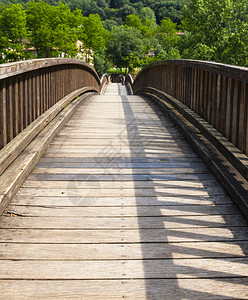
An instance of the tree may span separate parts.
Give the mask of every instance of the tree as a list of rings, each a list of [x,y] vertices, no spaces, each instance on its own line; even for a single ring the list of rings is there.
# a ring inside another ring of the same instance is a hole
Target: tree
[[[110,0],[110,8],[116,8],[118,9],[122,7],[126,4],[130,4],[129,1],[130,0]]]
[[[247,36],[248,28],[248,23],[246,22],[242,22],[242,23],[238,25],[238,27],[235,32],[228,37],[227,43],[228,47],[222,52],[222,55],[221,60],[226,63],[236,65],[244,66],[248,66],[248,34]]]
[[[107,58],[106,55],[105,50],[107,50],[103,48],[101,49],[95,53],[94,58],[94,67],[100,78],[104,73],[108,72],[107,71],[111,66],[111,64]]]
[[[164,18],[161,22],[161,23],[158,30],[158,39],[160,42],[160,43],[164,50],[168,51],[177,44],[178,40],[176,25],[170,18]]]
[[[27,22],[31,35],[31,43],[36,49],[38,57],[48,57],[57,56],[62,53],[67,56],[74,56],[76,53],[76,45],[78,29],[82,21],[82,16],[80,11],[78,10],[71,12],[67,5],[61,3],[57,6],[51,6],[43,1],[35,2],[33,1],[28,3],[28,7],[26,11],[27,17]]]
[[[141,33],[143,29],[143,25],[141,20],[140,17],[134,14],[129,14],[131,15],[127,15],[124,24],[125,25],[129,27],[133,27],[137,29],[138,29]]]
[[[74,56],[77,54],[76,43],[78,37],[77,33],[79,28],[82,23],[83,17],[82,19],[81,11],[77,10],[73,12],[69,9],[67,5],[60,3],[55,7],[53,13],[54,17],[51,21],[52,34],[51,38],[52,38],[55,49],[55,54],[62,54],[62,52],[64,56]]]
[[[1,35],[0,39],[0,43],[1,61],[3,62],[14,61],[19,60],[25,57],[25,43],[24,39],[28,36],[26,24],[26,17],[25,13],[21,4],[11,4],[6,7],[2,7],[2,12],[0,18],[0,31]]]
[[[108,31],[112,31],[114,29],[112,28],[118,27],[118,23],[116,21],[112,20],[106,20],[102,22],[104,28]]]
[[[162,19],[169,17],[172,21],[178,24],[180,24],[182,19],[182,11],[186,1],[184,0],[179,0],[175,1],[171,0],[168,0],[164,1],[156,2],[156,3],[153,8],[156,16],[157,23],[159,23],[163,20]]]
[[[134,67],[138,65],[139,60],[144,54],[144,48],[141,34],[138,29],[131,27],[121,26],[118,28],[114,28],[110,35],[110,38],[107,45],[107,54],[110,60],[112,60],[113,64],[120,68],[126,68],[126,69]]]
[[[145,22],[149,20],[153,20],[155,23],[156,19],[155,14],[153,10],[149,7],[145,7],[143,8],[142,8],[139,15],[143,23],[144,22]]]
[[[43,1],[37,2],[32,1],[28,3],[28,6],[26,11],[27,17],[27,24],[29,29],[31,33],[31,43],[35,48],[37,52],[37,57],[50,57],[51,55],[50,53],[53,46],[52,39],[52,30],[50,22],[53,17],[54,17],[53,12],[53,8]]]
[[[190,58],[214,60],[221,62],[232,62],[239,61],[239,53],[235,50],[234,41],[242,51],[247,51],[241,39],[245,38],[243,33],[247,23],[246,18],[246,11],[247,5],[246,0],[238,0],[234,1],[230,0],[221,0],[217,1],[211,0],[192,0],[188,6],[184,9],[183,26],[186,34],[183,40],[182,48],[184,48],[183,52],[184,58]]]
[[[126,19],[127,15],[134,14],[135,14],[136,10],[135,12],[135,8],[127,4],[126,4],[121,8],[119,10],[119,14],[123,22]]]
[[[81,35],[80,36],[80,40],[84,43],[84,47],[88,49],[88,54],[92,52],[93,51],[97,51],[101,49],[106,43],[106,41],[108,37],[108,33],[106,29],[103,26],[99,15],[95,14],[90,14],[89,17],[85,17],[83,18]],[[89,62],[89,55],[87,55],[87,62]]]

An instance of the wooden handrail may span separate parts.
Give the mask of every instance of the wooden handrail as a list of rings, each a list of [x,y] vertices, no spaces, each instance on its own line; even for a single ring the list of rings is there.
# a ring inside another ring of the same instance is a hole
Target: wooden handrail
[[[211,62],[188,60],[167,60],[154,63],[147,66],[139,73],[133,83],[133,92],[137,93],[144,88],[150,87],[164,92],[172,96],[194,111],[225,137],[243,153],[248,156],[248,68],[234,66]]]
[[[38,59],[0,65],[0,149],[7,145],[10,141],[26,128],[30,124],[51,107],[66,96],[77,90],[87,87],[86,91],[93,91],[100,93],[102,87],[106,82],[106,77],[101,81],[96,72],[91,66],[79,60],[71,59],[52,58],[50,59]]]

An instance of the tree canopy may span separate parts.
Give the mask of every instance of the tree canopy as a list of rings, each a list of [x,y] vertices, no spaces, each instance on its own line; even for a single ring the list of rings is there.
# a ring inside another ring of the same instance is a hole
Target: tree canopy
[[[212,0],[191,0],[190,4],[184,8],[183,14],[184,14],[182,23],[185,32],[184,43],[182,43],[183,48],[183,53],[186,58],[191,58],[238,64],[245,65],[248,63],[247,52],[247,34],[245,34],[247,27],[247,16],[246,12],[247,8],[247,0],[238,0],[234,1],[230,0],[220,0],[216,1]],[[238,51],[241,55],[236,55]]]
[[[114,28],[111,33],[107,46],[107,54],[110,59],[113,63],[115,65],[120,68],[132,68],[138,65],[138,62],[142,57],[145,53],[144,46],[142,40],[142,36],[139,30],[133,27],[120,26],[119,28]]]
[[[185,58],[203,60],[208,60],[244,66],[248,66],[248,39],[247,0],[157,0],[63,0],[63,3],[57,0],[21,0],[16,4],[12,3],[4,4],[8,0],[2,0],[0,7],[0,63],[26,59],[34,56],[39,57],[80,57],[90,63],[94,63],[99,73],[105,72],[109,66],[130,69],[143,66],[154,61],[164,59]],[[19,0],[9,0],[14,2]]]

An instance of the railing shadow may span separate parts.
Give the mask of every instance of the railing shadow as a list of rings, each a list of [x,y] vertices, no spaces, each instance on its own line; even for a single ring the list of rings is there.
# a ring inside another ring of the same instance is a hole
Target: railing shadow
[[[151,100],[145,99],[147,105],[145,110],[140,106],[136,99],[122,95],[119,87],[126,124],[127,141],[123,138],[122,149],[130,149],[125,161],[132,165],[134,195],[136,199],[138,224],[143,257],[143,270],[146,283],[146,299],[197,299],[236,299],[240,285],[247,284],[245,266],[247,260],[242,259],[248,254],[247,243],[242,241],[247,240],[247,222],[243,219],[222,188],[204,166],[196,153],[184,142],[176,128],[168,121]],[[142,162],[146,167],[147,172],[141,176],[136,171],[138,162]],[[233,295],[227,295],[224,289],[217,287],[230,283],[233,288]],[[148,207],[144,206],[144,198],[149,200],[153,199],[153,205]],[[165,173],[165,162],[172,172]],[[204,280],[209,286],[203,287]],[[161,123],[165,129],[161,131]],[[153,217],[153,222],[149,219]],[[239,280],[239,276],[244,278]]]

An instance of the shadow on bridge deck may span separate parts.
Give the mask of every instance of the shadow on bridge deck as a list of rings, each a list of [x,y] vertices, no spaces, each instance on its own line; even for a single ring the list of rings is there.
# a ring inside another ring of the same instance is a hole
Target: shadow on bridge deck
[[[132,163],[133,177],[140,237],[142,251],[144,275],[146,279],[146,299],[233,299],[239,295],[240,284],[246,286],[248,279],[240,278],[234,269],[246,268],[247,260],[242,258],[247,255],[247,244],[240,242],[245,236],[245,227],[246,223],[223,190],[207,169],[198,166],[202,164],[193,150],[188,147],[176,129],[164,116],[154,102],[144,98],[148,106],[138,107],[137,97],[130,97],[122,96],[123,109],[126,121],[128,141],[126,141],[130,150],[130,159]],[[146,215],[144,215],[144,197],[141,197],[141,189],[147,189],[146,181],[141,187],[137,171],[137,162],[142,158],[143,167],[147,165],[145,175],[150,184],[148,194],[145,199],[153,199],[152,204],[147,206]],[[166,133],[167,146],[171,151],[151,159],[150,155],[160,151],[163,144],[163,132]],[[148,167],[151,162],[158,165],[155,173]],[[163,174],[164,167],[161,162],[168,162],[167,175]],[[154,112],[158,118],[151,120],[150,115]],[[187,161],[188,171],[183,167]]]

